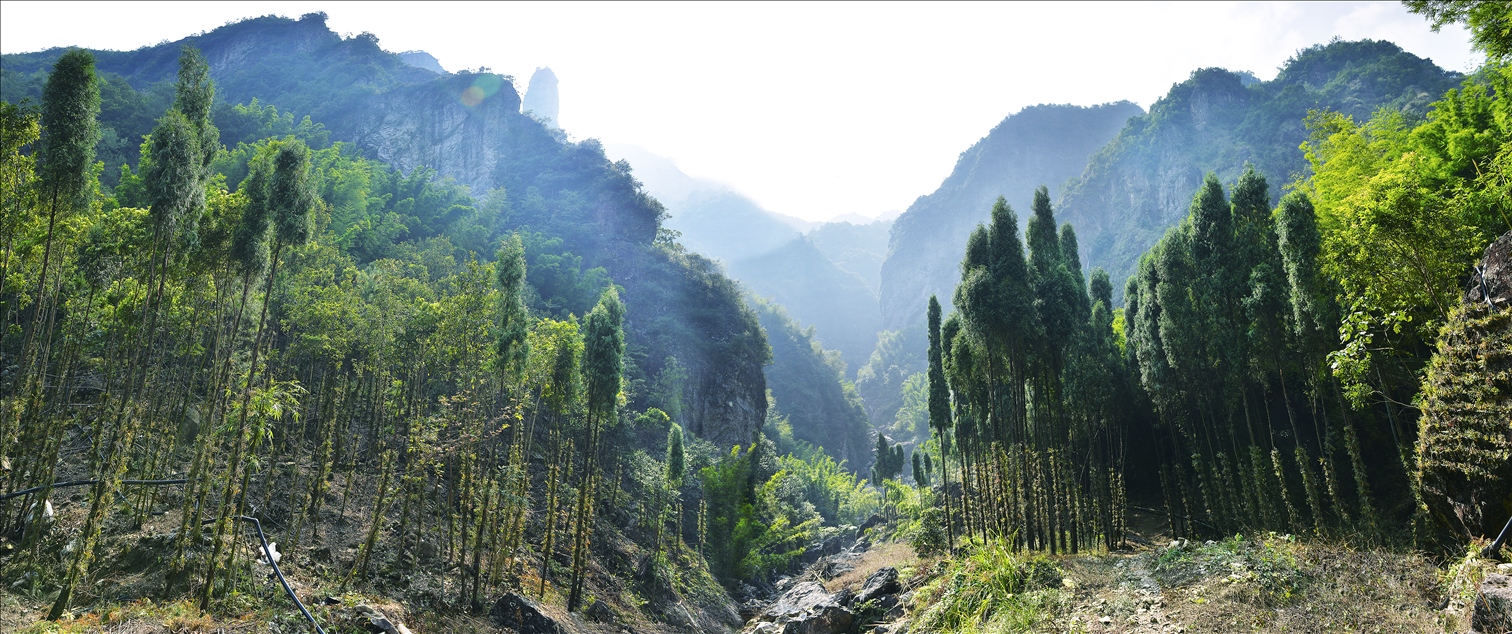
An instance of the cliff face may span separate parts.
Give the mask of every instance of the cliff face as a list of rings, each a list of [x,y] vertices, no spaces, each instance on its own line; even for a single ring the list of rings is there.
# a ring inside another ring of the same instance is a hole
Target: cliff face
[[[1092,157],[1081,175],[1066,186],[1057,209],[1058,216],[1075,225],[1087,267],[1101,266],[1111,274],[1116,301],[1122,302],[1123,280],[1132,272],[1140,256],[1167,230],[1187,215],[1192,195],[1207,172],[1215,172],[1221,181],[1231,184],[1250,163],[1270,181],[1272,196],[1279,196],[1281,187],[1308,168],[1299,146],[1307,137],[1305,119],[1310,110],[1335,110],[1363,120],[1381,106],[1418,114],[1462,78],[1385,41],[1367,41],[1337,42],[1300,51],[1271,82],[1255,82],[1252,77],[1215,68],[1196,70],[1187,81],[1177,84],[1145,114],[1132,118],[1111,142]]]
[[[750,444],[765,420],[765,384],[761,369],[769,357],[763,333],[734,284],[706,259],[653,245],[664,208],[640,189],[625,165],[608,161],[598,141],[569,142],[563,133],[524,113],[511,77],[488,73],[441,74],[408,65],[398,55],[382,50],[371,33],[344,39],[326,28],[324,14],[309,14],[298,20],[270,17],[247,20],[176,42],[127,52],[95,51],[100,71],[118,76],[145,94],[162,88],[175,77],[181,45],[198,46],[210,64],[220,103],[246,103],[256,99],[290,113],[307,114],[329,131],[331,140],[349,142],[366,154],[408,173],[423,167],[470,187],[475,198],[504,187],[512,207],[509,217],[496,219],[500,231],[526,230],[559,238],[590,267],[603,266],[624,290],[629,346],[643,354],[641,371],[654,376],[668,357],[676,357],[689,371],[685,427],[719,444]],[[64,52],[58,49],[0,58],[7,85],[16,77],[30,82]]]
[[[418,167],[427,166],[470,187],[475,195],[481,195],[494,186],[494,173],[506,138],[517,133],[516,127],[537,125],[519,115],[520,101],[511,84],[502,76],[487,74],[459,74],[445,76],[426,83],[403,86],[375,96],[345,122],[345,137],[373,157],[408,172]]]
[[[1046,184],[1056,196],[1058,186],[1082,171],[1089,156],[1115,136],[1129,118],[1143,112],[1136,104],[1122,102],[1085,108],[1066,105],[1045,105],[1029,107],[1003,120],[989,134],[962,154],[950,176],[931,194],[918,198],[893,224],[887,258],[882,266],[880,301],[884,329],[897,330],[922,322],[929,295],[934,294],[948,306],[953,288],[959,280],[958,265],[964,253],[966,240],[975,225],[987,221],[991,205],[998,196],[1005,196],[1025,223],[1034,188]]]

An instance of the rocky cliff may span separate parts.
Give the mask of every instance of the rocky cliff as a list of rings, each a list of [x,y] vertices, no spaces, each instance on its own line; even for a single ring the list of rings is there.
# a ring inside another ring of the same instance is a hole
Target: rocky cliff
[[[1308,137],[1305,120],[1310,110],[1336,110],[1362,120],[1381,107],[1399,109],[1420,117],[1426,106],[1456,84],[1462,76],[1442,69],[1386,41],[1335,42],[1306,49],[1287,62],[1274,80],[1256,83],[1250,75],[1214,68],[1198,70],[1150,107],[1150,112],[1130,119],[1116,137],[1092,157],[1083,173],[1064,188],[1056,213],[1075,226],[1088,268],[1099,265],[1111,273],[1116,301],[1122,302],[1123,279],[1131,273],[1138,259],[1165,231],[1186,216],[1192,195],[1207,172],[1216,172],[1222,182],[1232,183],[1249,163],[1270,180],[1273,193],[1308,168],[1299,146]]]
[[[958,267],[971,229],[987,220],[992,203],[999,196],[1005,196],[1025,222],[1034,188],[1042,184],[1052,188],[1052,197],[1063,182],[1081,173],[1089,156],[1115,136],[1129,118],[1143,113],[1139,106],[1126,102],[1089,107],[1045,105],[1029,107],[1004,119],[977,143],[963,153],[952,172],[935,192],[919,198],[893,223],[887,258],[882,266],[880,299],[883,328],[896,331],[922,322],[929,295],[937,295],[947,306],[960,273]]]

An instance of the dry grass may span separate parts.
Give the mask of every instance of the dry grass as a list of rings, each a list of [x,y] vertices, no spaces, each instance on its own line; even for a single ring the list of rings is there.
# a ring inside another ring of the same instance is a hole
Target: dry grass
[[[834,592],[847,587],[858,589],[871,574],[884,567],[893,567],[899,571],[901,578],[906,578],[911,570],[918,562],[918,558],[914,550],[909,544],[901,542],[890,542],[876,545],[866,551],[857,559],[846,562],[853,565],[854,569],[826,582],[825,589],[829,592]]]
[[[1438,608],[1443,598],[1438,569],[1422,555],[1355,549],[1335,544],[1304,543],[1273,537],[1269,539],[1195,544],[1176,549],[1159,548],[1132,555],[1065,558],[1060,561],[1076,585],[1070,619],[1089,632],[1162,632],[1184,628],[1188,632],[1424,632],[1453,631],[1461,626]]]

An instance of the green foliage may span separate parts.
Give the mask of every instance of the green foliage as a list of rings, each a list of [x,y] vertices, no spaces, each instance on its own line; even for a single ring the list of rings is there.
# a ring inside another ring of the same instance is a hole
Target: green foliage
[[[904,447],[900,444],[890,445],[885,435],[877,433],[877,439],[873,466],[871,470],[871,480],[873,484],[880,487],[887,480],[896,480],[901,476],[906,460]]]
[[[1373,393],[1412,388],[1413,377],[1391,372],[1393,364],[1380,364],[1381,358],[1406,358],[1408,367],[1420,366],[1426,359],[1424,343],[1432,340],[1460,299],[1460,281],[1486,243],[1512,225],[1504,200],[1512,134],[1507,88],[1512,87],[1512,69],[1494,65],[1481,72],[1488,86],[1472,80],[1434,104],[1425,121],[1415,125],[1397,113],[1382,111],[1362,125],[1339,113],[1317,113],[1307,120],[1313,136],[1304,147],[1314,172],[1304,185],[1315,206],[1320,243],[1317,268],[1339,287],[1335,300],[1343,310],[1339,331],[1343,348],[1332,354],[1334,369],[1357,408]],[[1327,289],[1316,285],[1309,291],[1316,296]]]
[[[584,348],[582,370],[586,401],[589,412],[600,417],[601,421],[614,410],[620,394],[624,352],[624,336],[622,328],[624,316],[624,307],[613,288],[605,291],[598,304],[585,318],[583,329]]]
[[[836,460],[862,471],[872,462],[869,451],[872,440],[864,406],[855,388],[844,377],[844,366],[835,352],[824,349],[816,339],[812,328],[804,330],[791,320],[781,306],[761,298],[752,298],[751,302],[771,346],[773,363],[765,369],[766,384],[789,424],[794,438],[819,448]]]
[[[774,479],[757,486],[754,460],[757,453],[754,449],[744,452],[737,446],[721,461],[700,471],[700,477],[707,502],[707,533],[718,537],[705,544],[705,555],[711,572],[728,587],[744,580],[768,578],[774,572],[785,569],[803,551],[807,538],[818,523],[817,519],[796,523],[776,505],[776,490],[781,480]]]
[[[856,391],[863,397],[871,423],[879,427],[892,423],[902,405],[903,385],[910,376],[927,369],[926,358],[919,353],[925,346],[925,342],[913,328],[900,331],[883,331],[878,334],[875,347],[867,363],[856,370]]]
[[[1432,21],[1432,28],[1436,33],[1444,25],[1457,22],[1463,23],[1471,30],[1472,42],[1476,49],[1486,53],[1490,58],[1504,60],[1512,56],[1512,15],[1504,4],[1495,0],[1404,0],[1404,4],[1413,12],[1423,15]]]
[[[913,626],[927,631],[946,633],[985,631],[1019,632],[1037,631],[1055,616],[1058,608],[1065,598],[1061,596],[1061,570],[1045,555],[1019,553],[1009,542],[998,540],[982,544],[967,556],[951,560],[946,571],[935,580],[916,592],[915,605],[926,608],[914,619]]]
[[[680,426],[673,424],[668,432],[666,466],[666,479],[669,484],[675,487],[681,484],[686,467],[683,443],[683,432]]]
[[[90,193],[88,180],[95,157],[95,147],[100,135],[97,118],[100,107],[100,94],[95,75],[95,57],[86,51],[71,48],[58,59],[42,91],[41,110],[42,143],[37,171],[43,188],[53,199],[53,204],[80,205],[80,197]]]

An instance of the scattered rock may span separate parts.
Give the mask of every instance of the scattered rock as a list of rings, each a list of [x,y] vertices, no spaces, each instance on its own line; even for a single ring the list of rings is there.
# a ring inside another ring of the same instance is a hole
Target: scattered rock
[[[883,517],[879,514],[874,514],[860,525],[858,530],[863,532],[884,522]]]
[[[863,584],[862,589],[855,595],[854,602],[859,603],[877,600],[886,595],[893,595],[902,589],[898,579],[898,571],[892,567],[883,567],[870,575]]]
[[[616,621],[616,616],[612,608],[602,601],[595,601],[585,609],[584,614],[587,618],[593,621],[603,623],[612,623]]]
[[[520,634],[561,634],[563,630],[555,621],[543,612],[540,605],[530,598],[514,593],[507,593],[498,599],[491,609],[490,615],[497,624],[516,631]]]
[[[813,582],[801,582],[781,596],[776,603],[759,617],[762,622],[780,625],[782,634],[838,634],[847,630],[854,622],[854,614],[847,610],[835,596],[826,592],[820,584]],[[762,631],[759,624],[751,632],[772,631],[770,627]]]
[[[1512,631],[1512,577],[1499,574],[1488,574],[1480,586],[1472,619],[1472,629],[1483,634],[1497,634]]]
[[[368,605],[360,604],[353,609],[363,622],[364,626],[371,632],[386,634],[411,634],[410,630],[401,623],[391,620],[382,612]]]
[[[825,580],[833,579],[854,570],[854,565],[842,561],[830,560],[816,566],[818,575]]]

